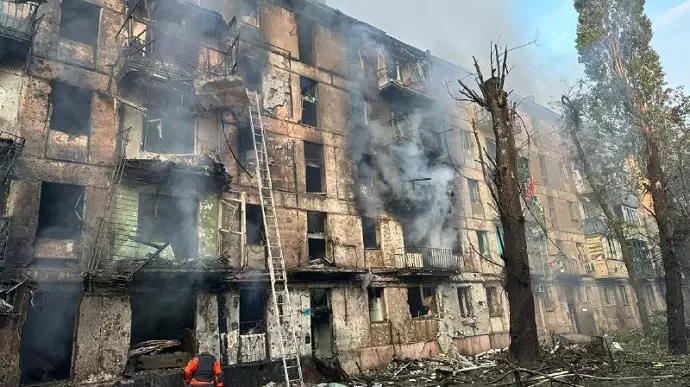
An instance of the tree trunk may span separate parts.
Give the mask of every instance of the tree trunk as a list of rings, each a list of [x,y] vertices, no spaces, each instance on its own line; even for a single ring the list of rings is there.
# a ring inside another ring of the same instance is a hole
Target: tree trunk
[[[671,212],[668,207],[668,203],[664,173],[661,164],[658,145],[649,129],[643,127],[645,139],[648,182],[653,201],[654,213],[658,226],[666,289],[668,344],[670,352],[674,354],[687,354],[687,344],[681,275],[681,266],[674,252],[673,241],[674,226]]]
[[[570,110],[571,118],[574,122],[568,123],[568,133],[576,149],[577,155],[582,164],[585,177],[594,195],[606,218],[615,238],[621,247],[621,255],[629,275],[634,292],[636,297],[638,312],[643,330],[647,335],[651,334],[651,326],[645,301],[644,286],[642,286],[643,280],[639,278],[637,272],[631,259],[627,241],[619,220],[612,210],[608,202],[605,187],[597,183],[593,171],[586,153],[577,134],[582,130],[579,111],[565,95],[562,99],[562,101],[566,108]]]
[[[514,136],[514,113],[507,99],[507,95],[499,86],[498,78],[491,78],[483,84],[483,93],[492,117],[493,129],[496,141],[495,169],[492,174],[495,185],[495,195],[499,214],[504,233],[504,243],[503,258],[505,266],[506,289],[510,310],[510,355],[518,364],[527,365],[533,363],[538,357],[538,340],[535,316],[535,308],[526,242],[525,227],[525,218],[523,213],[519,183],[517,177],[517,149]]]

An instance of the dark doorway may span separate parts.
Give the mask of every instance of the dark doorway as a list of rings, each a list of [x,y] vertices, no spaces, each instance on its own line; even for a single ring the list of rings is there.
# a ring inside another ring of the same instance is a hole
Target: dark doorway
[[[267,295],[266,288],[260,287],[248,287],[240,289],[240,308],[239,313],[240,327],[240,335],[265,333],[265,315]]]
[[[331,317],[332,313],[330,303],[330,297],[331,289],[326,288],[310,289],[311,311],[312,351],[315,356],[323,358],[329,358],[333,356],[333,333]]]
[[[133,345],[150,340],[179,340],[183,346],[169,349],[173,351],[178,351],[182,349],[190,352],[194,350],[195,344],[193,340],[195,324],[195,294],[189,291],[167,292],[141,291],[131,293],[132,322],[131,335],[131,344]]]
[[[71,292],[53,292],[34,289],[29,295],[27,316],[21,333],[20,350],[21,385],[44,383],[69,379],[71,373],[73,342],[76,310],[79,293],[75,291]]]

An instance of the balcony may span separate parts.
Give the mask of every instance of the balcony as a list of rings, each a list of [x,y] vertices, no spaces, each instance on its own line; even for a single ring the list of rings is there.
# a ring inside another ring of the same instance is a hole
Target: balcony
[[[399,190],[387,192],[385,199],[389,205],[390,210],[399,214],[416,212],[425,210],[432,204],[436,194],[435,190],[435,186],[415,180],[406,181]]]
[[[25,142],[24,138],[16,136],[6,132],[0,131],[0,185],[4,186],[8,181],[13,171],[17,159],[21,153]]]
[[[380,57],[377,74],[378,86],[379,95],[385,100],[395,103],[402,104],[408,104],[413,106],[430,105],[433,101],[429,87],[428,61],[424,58],[416,57],[412,59],[408,58],[395,59],[391,61],[386,61]]]
[[[410,246],[402,248],[399,248],[396,252],[395,257],[396,267],[400,269],[408,269],[414,271],[445,272],[460,272],[460,255],[454,252],[450,249]]]
[[[16,3],[12,1],[0,0],[0,36],[28,44],[30,44],[33,37],[36,31],[38,4],[32,3]]]
[[[186,82],[205,77],[223,77],[234,73],[238,51],[238,27],[235,17],[227,25],[220,15],[195,6],[166,1],[165,7],[159,8],[154,12],[149,12],[131,4],[127,6],[132,15],[124,25],[128,42],[120,55],[122,59],[118,79],[122,80],[129,77],[154,83]]]

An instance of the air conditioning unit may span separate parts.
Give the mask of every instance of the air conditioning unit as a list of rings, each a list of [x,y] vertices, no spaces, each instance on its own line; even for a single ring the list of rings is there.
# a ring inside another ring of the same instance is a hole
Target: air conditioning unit
[[[538,284],[535,290],[536,293],[544,293],[546,292],[546,288],[544,284]]]

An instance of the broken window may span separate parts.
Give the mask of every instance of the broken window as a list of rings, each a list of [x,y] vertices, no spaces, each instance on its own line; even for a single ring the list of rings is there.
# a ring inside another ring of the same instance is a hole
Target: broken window
[[[301,97],[302,105],[302,115],[300,123],[306,126],[317,127],[318,122],[317,111],[317,101],[318,97],[317,92],[317,83],[316,81],[306,77],[300,76]]]
[[[408,304],[412,318],[427,317],[432,316],[436,311],[436,290],[432,287],[412,287],[408,289]]]
[[[189,98],[181,94],[173,94],[150,99],[148,104],[149,114],[145,116],[143,124],[144,132],[142,149],[149,152],[169,154],[193,154],[195,147],[195,121],[194,116],[189,109],[191,102]]]
[[[320,193],[324,192],[323,187],[323,145],[304,141],[304,152],[306,172],[306,192],[311,192]]]
[[[604,302],[605,306],[611,306],[615,305],[615,289],[611,286],[607,286],[603,288],[604,292]]]
[[[260,94],[262,91],[262,68],[261,64],[257,61],[253,59],[249,58],[245,58],[240,62],[238,64],[238,74],[241,76],[244,87],[252,91],[256,92]]]
[[[629,305],[629,302],[628,293],[625,285],[619,285],[619,291],[622,305],[626,305],[625,306]]]
[[[265,238],[262,209],[260,205],[246,204],[246,245],[265,245]]]
[[[308,211],[307,214],[308,250],[309,261],[313,261],[325,258],[326,254],[326,243],[325,228],[326,214],[322,212]]]
[[[131,319],[131,336],[130,340],[132,346],[151,340],[178,340],[181,345],[174,345],[157,351],[149,356],[177,354],[185,361],[192,355],[196,348],[196,341],[194,336],[195,324],[195,315],[196,293],[191,291],[132,291],[130,297],[132,314]],[[135,357],[130,362],[137,361]]]
[[[90,131],[90,123],[92,96],[92,90],[70,85],[66,83],[58,81],[53,81],[51,85],[52,89],[50,97],[52,108],[50,127],[51,129],[74,135],[89,135]]]
[[[197,210],[197,199],[160,194],[152,194],[140,192],[139,197],[137,235],[142,243],[160,246],[169,242],[176,261],[183,261],[197,256],[197,230],[196,226]]]
[[[379,322],[385,320],[385,315],[383,299],[383,288],[377,287],[369,287],[368,290],[369,310],[370,320],[372,322]]]
[[[22,385],[49,382],[69,379],[71,373],[75,319],[77,304],[79,294],[75,291],[68,292],[34,289],[30,291],[26,320],[22,328],[19,352],[19,364]]]
[[[264,333],[266,330],[264,319],[266,307],[267,293],[265,288],[261,287],[246,287],[240,289],[239,330],[241,335]]]
[[[477,230],[476,232],[478,243],[478,251],[481,255],[485,256],[489,256],[490,254],[490,248],[489,244],[488,233],[485,231],[481,231]]]
[[[257,161],[256,160],[254,145],[254,140],[251,126],[249,121],[244,121],[239,123],[238,130],[238,151],[240,160],[253,163]]]
[[[544,156],[539,156],[539,163],[542,180],[542,184],[547,187],[549,180],[546,159]]]
[[[481,198],[479,188],[479,184],[477,180],[471,179],[467,179],[468,183],[469,194],[471,203],[474,204],[478,204],[481,202]]]
[[[504,231],[502,225],[496,225],[495,228],[496,232],[496,236],[497,242],[496,240],[497,247],[497,251],[501,256],[503,255],[504,247]]]
[[[80,0],[62,0],[61,5],[61,9],[59,31],[59,36],[63,38],[75,41],[91,46],[95,48],[98,44],[99,28],[100,7],[90,3]]]
[[[366,217],[362,217],[362,221],[363,239],[365,249],[376,249],[380,248],[379,241],[377,222],[375,218]]]
[[[486,291],[487,301],[490,316],[501,316],[503,311],[502,310],[502,301],[501,294],[498,287],[494,286],[490,286],[485,288]]]
[[[298,48],[300,61],[305,64],[314,65],[314,43],[316,28],[315,22],[303,16],[298,16],[297,21]]]
[[[75,185],[43,182],[41,186],[41,192],[39,208],[39,214],[36,238],[80,240],[82,228],[84,186]]]
[[[471,288],[467,286],[457,288],[458,297],[461,317],[470,317],[474,316],[472,301]]]

